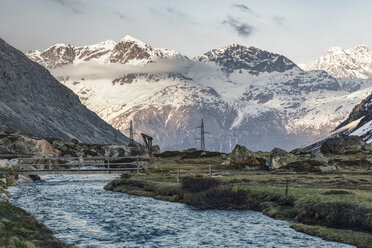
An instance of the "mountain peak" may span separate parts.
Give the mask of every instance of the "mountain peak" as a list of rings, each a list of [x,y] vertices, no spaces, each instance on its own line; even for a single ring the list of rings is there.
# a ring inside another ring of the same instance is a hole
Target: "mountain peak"
[[[129,35],[126,35],[125,37],[120,40],[120,42],[131,42],[143,45],[147,45],[146,43]]]
[[[282,72],[297,67],[295,63],[283,56],[278,54],[268,52],[252,46],[248,47],[242,45],[236,44],[232,44],[227,46],[220,49],[214,49],[194,59],[203,62],[212,62],[216,64],[224,71],[228,73],[232,73],[235,71],[247,70],[250,74],[255,75],[265,72],[275,72],[273,71]]]
[[[371,66],[372,62],[372,51],[365,45],[359,45],[355,47],[345,50],[340,47],[334,47],[330,48],[327,52],[316,60],[311,63],[307,65],[301,65],[301,68],[308,71],[311,70],[323,70],[327,72],[331,75],[338,78],[361,78],[363,79],[372,78],[372,70]]]

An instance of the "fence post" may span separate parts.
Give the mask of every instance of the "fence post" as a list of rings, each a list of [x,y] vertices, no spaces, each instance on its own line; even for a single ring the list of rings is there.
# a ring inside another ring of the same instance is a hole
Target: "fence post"
[[[209,166],[209,176],[211,176],[212,175],[211,166],[210,164]]]
[[[107,160],[108,164],[108,169],[110,169],[110,157],[108,155],[108,162]]]
[[[288,195],[288,189],[289,183],[289,179],[287,179],[286,182],[286,195]]]
[[[179,181],[180,177],[179,179],[180,175],[180,171],[181,170],[177,169],[177,186],[179,183]]]
[[[137,155],[136,159],[137,171],[137,175],[139,172],[139,158]]]

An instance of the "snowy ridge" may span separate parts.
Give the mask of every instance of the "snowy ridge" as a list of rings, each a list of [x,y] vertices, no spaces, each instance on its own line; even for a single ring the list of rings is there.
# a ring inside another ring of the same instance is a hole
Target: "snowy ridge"
[[[324,70],[334,77],[341,78],[361,78],[363,79],[372,78],[372,50],[364,45],[360,45],[354,48],[344,50],[339,47],[333,47],[328,50],[325,54],[313,62],[307,65],[299,65],[302,69],[307,71],[314,70]]]
[[[97,44],[86,46],[77,47],[67,44],[59,43],[50,47],[43,51],[37,50],[31,50],[25,54],[32,60],[42,65],[47,68],[56,68],[65,65],[73,64],[75,65],[90,61],[94,61],[102,64],[109,63],[116,63],[138,65],[143,65],[161,59],[183,59],[183,56],[176,52],[168,49],[157,48],[153,48],[147,44],[132,37],[127,35],[117,43],[115,41],[109,40]]]

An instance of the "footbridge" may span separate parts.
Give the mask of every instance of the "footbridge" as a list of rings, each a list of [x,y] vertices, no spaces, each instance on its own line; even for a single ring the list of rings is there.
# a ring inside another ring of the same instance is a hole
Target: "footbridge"
[[[19,169],[19,173],[23,175],[37,175],[60,174],[121,174],[131,172],[138,172],[152,166],[152,159],[146,158],[142,156],[128,156],[126,157],[50,157],[28,158],[18,158],[17,162]]]

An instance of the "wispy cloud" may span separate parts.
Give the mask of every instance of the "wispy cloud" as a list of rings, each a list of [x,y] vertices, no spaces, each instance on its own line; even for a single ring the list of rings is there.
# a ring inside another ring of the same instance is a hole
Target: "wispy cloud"
[[[247,37],[251,35],[254,32],[255,28],[254,26],[246,22],[242,22],[237,19],[233,17],[229,16],[228,18],[222,21],[222,25],[223,24],[230,27],[241,36],[243,37]]]
[[[253,10],[246,5],[242,4],[233,4],[232,7],[237,8],[245,12],[253,14],[255,13]]]
[[[167,7],[166,9],[167,13],[168,13],[174,16],[181,18],[185,18],[188,16],[183,12],[178,10],[171,7]]]
[[[122,13],[118,11],[114,11],[113,14],[114,14],[120,18],[120,19],[128,21],[132,21],[132,19]]]
[[[67,7],[72,10],[75,14],[81,14],[83,13],[80,7],[83,3],[83,0],[53,0],[56,2]]]
[[[285,18],[281,16],[276,15],[275,14],[272,18],[273,21],[279,25],[285,25]]]

